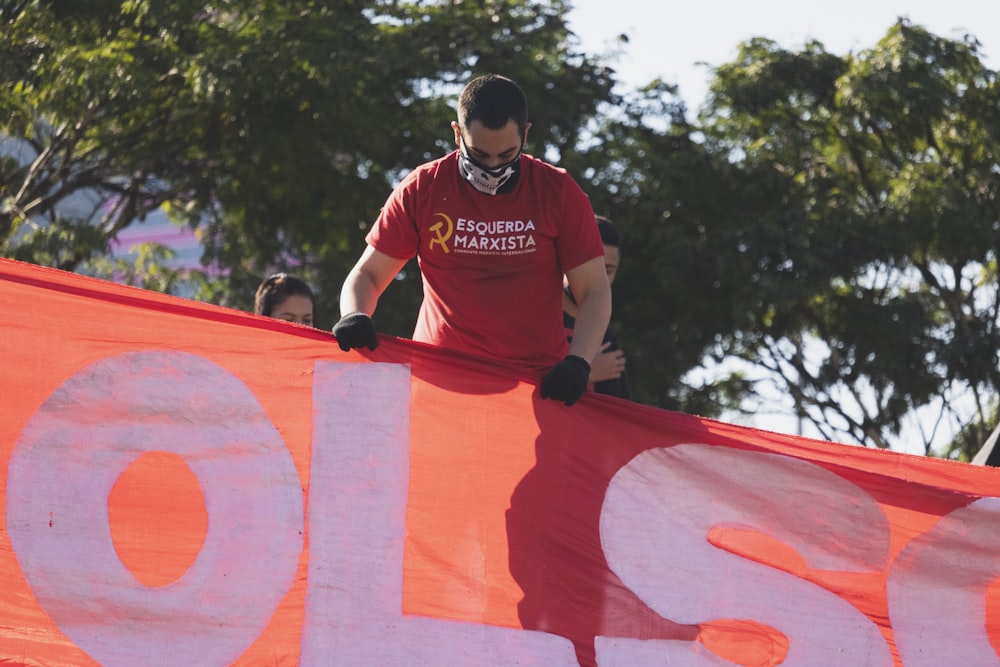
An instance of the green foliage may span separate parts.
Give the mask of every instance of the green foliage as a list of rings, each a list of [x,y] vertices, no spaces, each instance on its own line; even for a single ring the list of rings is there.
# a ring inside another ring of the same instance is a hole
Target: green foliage
[[[535,151],[542,154],[572,146],[599,104],[611,100],[612,79],[584,55],[572,52],[563,2],[380,2],[375,0],[323,3],[306,0],[235,0],[210,6],[200,2],[129,2],[64,3],[32,2],[4,11],[0,134],[21,139],[15,160],[3,162],[0,231],[4,253],[72,270],[107,251],[108,243],[129,223],[162,206],[180,223],[199,227],[205,246],[204,264],[222,269],[226,282],[204,290],[201,295],[228,305],[245,306],[247,289],[272,270],[293,270],[317,286],[322,311],[335,314],[338,286],[362,248],[365,231],[402,172],[450,150],[451,99],[469,76],[497,69],[519,80],[532,98],[547,101],[533,110]],[[417,270],[412,266],[387,295],[378,315],[382,330],[403,335],[410,333],[420,292]],[[38,250],[53,244],[37,234],[68,243],[62,255]],[[82,196],[103,206],[75,205]],[[25,230],[26,220],[39,221],[39,230]]]
[[[1000,388],[998,365],[996,252],[1000,238],[997,157],[1000,152],[1000,100],[995,73],[982,66],[974,44],[938,38],[901,20],[875,48],[844,58],[832,57],[814,43],[794,54],[760,39],[745,44],[736,62],[718,69],[704,128],[715,151],[725,150],[760,195],[738,199],[751,223],[749,245],[759,270],[746,274],[759,301],[750,312],[774,315],[750,320],[727,344],[732,353],[781,377],[787,393],[824,435],[888,448],[912,413],[933,407],[943,416],[957,416],[956,395],[994,396]],[[816,340],[823,352],[808,359],[798,344],[796,354],[782,353],[782,342]],[[981,406],[958,421],[986,413]]]
[[[101,257],[90,261],[81,266],[81,272],[96,277],[166,294],[177,295],[196,293],[209,281],[204,272],[194,270],[171,268],[168,263],[175,257],[175,252],[165,245],[154,243],[143,243],[129,249],[136,255],[133,260],[119,258]]]
[[[572,166],[576,162],[589,183],[594,210],[612,219],[623,232],[622,261],[614,291],[614,322],[628,356],[633,391],[643,402],[704,415],[718,415],[722,408],[733,405],[741,383],[729,380],[693,391],[682,379],[714,348],[720,332],[731,330],[743,282],[724,249],[738,246],[740,232],[722,228],[717,222],[729,218],[727,203],[731,166],[696,142],[674,89],[660,81],[623,99],[619,114],[606,119],[579,154],[565,160]]]

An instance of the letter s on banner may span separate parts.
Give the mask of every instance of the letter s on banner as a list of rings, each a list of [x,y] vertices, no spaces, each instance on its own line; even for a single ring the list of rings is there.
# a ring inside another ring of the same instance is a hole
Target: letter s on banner
[[[804,667],[858,665],[873,667],[893,664],[890,650],[875,624],[849,603],[830,592],[797,577],[717,548],[707,538],[713,527],[758,531],[795,548],[811,567],[830,570],[879,571],[885,567],[889,551],[889,527],[879,505],[863,490],[819,466],[786,456],[699,444],[687,444],[643,451],[617,473],[608,487],[601,516],[601,541],[611,570],[656,613],[676,622],[694,624],[721,619],[748,619],[771,626],[788,637],[789,650],[783,664]],[[599,664],[652,664],[647,641],[598,638]],[[719,658],[700,655],[698,644],[648,640],[659,645],[659,665],[670,653],[687,665],[716,665]]]
[[[893,563],[887,583],[890,617],[899,654],[906,667],[939,667],[943,665],[973,665],[984,667],[1000,664],[987,632],[985,615],[987,591],[1000,574],[1000,498],[989,497],[980,499],[945,516],[927,533],[911,541]]]
[[[152,351],[127,353],[104,359],[74,374],[47,399],[24,428],[8,463],[6,525],[18,562],[38,602],[62,631],[93,658],[104,665],[229,665],[261,634],[274,610],[293,583],[303,543],[303,498],[298,475],[285,443],[248,387],[232,374],[204,358],[189,353]],[[108,496],[117,479],[135,459],[148,450],[170,452],[181,456],[200,482],[209,519],[204,544],[195,562],[181,578],[163,587],[145,587],[121,564],[113,545],[108,512]]]

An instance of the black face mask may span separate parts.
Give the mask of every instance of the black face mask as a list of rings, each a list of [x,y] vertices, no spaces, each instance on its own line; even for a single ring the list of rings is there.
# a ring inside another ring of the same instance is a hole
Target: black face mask
[[[459,158],[459,168],[462,175],[471,185],[484,194],[493,195],[505,193],[512,190],[517,181],[520,174],[520,161],[524,147],[523,142],[517,155],[510,162],[491,168],[482,165],[469,155],[462,138],[460,145]]]

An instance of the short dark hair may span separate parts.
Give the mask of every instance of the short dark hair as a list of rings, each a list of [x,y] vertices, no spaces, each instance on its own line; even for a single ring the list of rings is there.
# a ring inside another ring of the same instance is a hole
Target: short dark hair
[[[511,119],[516,122],[521,133],[527,127],[528,119],[527,100],[523,91],[517,83],[506,77],[496,74],[488,74],[471,79],[463,89],[459,97],[458,108],[458,120],[461,127],[467,128],[470,123],[477,120],[487,128],[493,130],[502,129]]]
[[[603,245],[606,245],[620,248],[621,244],[621,235],[617,228],[611,220],[603,216],[596,215],[597,224]]]
[[[282,272],[270,275],[260,284],[256,292],[254,313],[270,317],[275,307],[291,296],[302,296],[310,299],[310,301],[315,301],[312,290],[303,280]]]

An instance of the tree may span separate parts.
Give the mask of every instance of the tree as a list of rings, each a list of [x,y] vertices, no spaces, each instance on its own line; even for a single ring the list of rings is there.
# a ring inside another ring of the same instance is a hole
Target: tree
[[[518,79],[530,95],[547,103],[533,109],[534,139],[540,153],[573,145],[600,102],[612,100],[610,75],[584,54],[574,52],[562,2],[385,2],[370,0],[323,4],[307,0],[235,0],[207,7],[201,2],[54,3],[38,1],[4,5],[0,18],[5,28],[0,43],[0,134],[12,138],[0,168],[0,248],[4,255],[75,271],[107,253],[108,243],[126,226],[163,207],[180,223],[197,227],[206,249],[204,263],[220,270],[224,278],[206,286],[199,298],[246,308],[258,280],[270,270],[292,269],[317,286],[321,312],[334,313],[339,283],[363,245],[363,235],[393,185],[407,169],[449,150],[450,100],[471,74],[499,69]],[[390,333],[409,334],[420,293],[415,270],[407,271],[379,309],[380,326]]]
[[[747,303],[745,323],[723,340],[726,353],[765,371],[794,402],[794,410],[823,436],[887,448],[896,443],[906,420],[921,411],[927,423],[971,428],[980,444],[990,431],[991,403],[999,391],[997,249],[1000,238],[1000,175],[998,171],[1000,112],[996,74],[980,63],[976,42],[941,39],[901,19],[875,48],[842,58],[827,54],[817,42],[794,54],[762,39],[744,44],[736,61],[718,68],[703,126],[712,152],[729,155],[747,186],[739,200],[748,223],[742,247],[730,249],[730,257],[749,256],[754,269],[746,274],[756,300]],[[924,431],[921,446],[929,453],[936,434]],[[967,450],[950,455],[969,458]]]
[[[60,268],[120,274],[140,285],[171,292],[197,285],[199,299],[249,309],[254,287],[267,272],[288,269],[316,287],[321,326],[335,319],[337,292],[388,192],[409,168],[451,150],[449,126],[460,85],[474,74],[500,70],[521,82],[533,106],[529,151],[559,162],[586,187],[597,211],[614,219],[625,233],[623,267],[616,284],[615,316],[640,401],[709,416],[764,410],[768,384],[787,410],[824,438],[894,448],[912,418],[957,435],[945,455],[967,459],[992,426],[1000,391],[997,268],[1000,112],[996,75],[980,63],[975,40],[947,41],[900,20],[875,47],[855,55],[835,56],[814,41],[795,53],[761,38],[745,43],[735,61],[715,69],[710,104],[692,121],[672,86],[662,82],[619,94],[608,62],[581,52],[565,23],[565,0],[398,1],[229,0],[209,7],[191,0],[64,3],[27,0],[0,4],[0,254]],[[158,209],[202,235],[206,273],[193,278],[162,270],[163,250],[148,247],[131,268],[107,260],[109,245],[122,230]],[[381,331],[409,336],[421,294],[416,266],[408,266],[383,298],[376,317]],[[929,430],[919,435],[927,452],[940,437]]]
[[[640,401],[665,408],[716,417],[727,407],[737,407],[747,387],[743,379],[732,377],[699,384],[689,382],[688,375],[702,366],[707,355],[711,355],[720,337],[740,324],[738,318],[745,294],[745,282],[726,250],[742,232],[730,189],[734,169],[697,139],[698,128],[692,125],[674,87],[657,80],[645,88],[626,95],[619,106],[605,115],[588,142],[577,152],[564,157],[563,164],[584,175],[596,211],[611,218],[623,232],[622,262],[614,293],[614,322],[626,351],[634,393]]]

